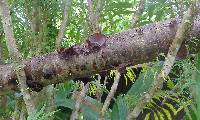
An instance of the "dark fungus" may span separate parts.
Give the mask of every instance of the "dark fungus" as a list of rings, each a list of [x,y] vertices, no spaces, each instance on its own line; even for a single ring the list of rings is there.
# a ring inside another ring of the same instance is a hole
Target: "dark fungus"
[[[106,36],[100,33],[95,33],[89,37],[87,41],[88,45],[88,47],[90,50],[90,52],[96,52],[100,50],[101,48],[105,46],[106,38]]]
[[[42,90],[43,89],[43,85],[34,81],[30,80],[27,80],[27,84],[30,89],[31,87],[31,90],[38,92]]]
[[[86,41],[86,43],[72,46],[72,47],[66,49],[62,48],[58,51],[58,56],[63,59],[68,59],[75,55],[81,55],[79,54],[86,55],[87,55],[94,52],[98,52],[101,48],[105,46],[106,38],[106,36],[100,33],[95,33],[89,37]]]
[[[62,48],[58,51],[58,56],[62,59],[68,59],[75,55],[76,55],[78,54],[74,51],[73,47],[71,47],[66,49]]]

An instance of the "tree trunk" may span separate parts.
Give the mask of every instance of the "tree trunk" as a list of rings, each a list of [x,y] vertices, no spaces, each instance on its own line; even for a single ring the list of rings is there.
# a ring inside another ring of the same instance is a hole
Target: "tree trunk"
[[[29,60],[24,61],[25,66],[25,70],[27,78],[27,82],[28,86],[34,90],[39,91],[44,86],[51,84],[59,83],[63,81],[81,77],[85,77],[90,76],[96,73],[102,72],[106,70],[112,69],[117,66],[121,64],[127,65],[130,64],[134,65],[152,61],[161,53],[167,53],[170,45],[174,38],[181,19],[172,19],[161,22],[152,24],[139,28],[135,28],[127,30],[123,32],[108,36],[105,36],[98,34],[91,36],[86,40],[86,42],[80,45],[76,45],[70,48],[50,53],[46,55],[35,57]],[[16,76],[14,71],[14,67],[11,63],[7,65],[0,65],[0,84],[2,89],[17,89]],[[198,16],[194,22],[194,26],[192,30],[192,37],[200,37],[200,17]],[[196,48],[198,52],[200,48],[200,44],[197,44],[197,46],[193,45],[191,46]]]

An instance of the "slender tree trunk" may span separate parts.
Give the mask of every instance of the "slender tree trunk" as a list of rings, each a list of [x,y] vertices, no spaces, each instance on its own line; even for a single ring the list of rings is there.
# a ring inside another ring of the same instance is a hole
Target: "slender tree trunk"
[[[14,65],[14,71],[16,71],[16,76],[18,80],[20,91],[22,92],[24,101],[26,105],[27,110],[29,115],[31,115],[36,111],[35,106],[31,98],[31,96],[28,89],[26,82],[27,81],[26,76],[24,69],[23,61],[22,60],[22,56],[18,50],[16,44],[12,27],[12,25],[10,13],[8,6],[5,0],[0,0],[0,12],[2,20],[3,26],[4,31],[6,40],[6,44],[8,48],[10,56],[13,61]]]

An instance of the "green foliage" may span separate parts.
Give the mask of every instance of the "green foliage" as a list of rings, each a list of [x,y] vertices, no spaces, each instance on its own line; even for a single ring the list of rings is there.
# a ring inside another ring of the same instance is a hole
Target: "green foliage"
[[[62,106],[73,109],[74,105],[75,105],[75,101],[71,99],[70,98],[72,94],[73,90],[77,89],[78,88],[77,84],[71,81],[69,82],[65,82],[56,86],[57,90],[56,89],[56,94],[55,98],[56,106]]]
[[[198,79],[198,77],[193,77],[196,70],[194,64],[189,60],[181,60],[183,61],[179,61],[175,64],[173,69],[168,80],[166,81],[166,85],[167,89],[157,92],[153,99],[145,108],[145,109],[150,112],[145,113],[145,119],[150,119],[150,116],[158,117],[160,119],[173,119],[173,116],[175,116],[179,114],[183,109],[186,110],[186,118],[193,118],[196,113],[191,111],[197,111],[195,106],[194,108],[192,110],[190,106],[194,106],[194,102],[191,101],[192,96],[191,95],[190,88],[196,84],[195,79]],[[135,104],[137,104],[138,99],[142,94],[148,90],[151,84],[162,65],[157,63],[157,64],[148,68],[140,74],[138,78],[131,88],[128,93],[125,97],[125,99],[129,107],[129,109],[134,108]],[[176,106],[175,107],[173,102],[175,102]],[[169,78],[173,76],[173,79]],[[172,102],[166,102],[170,100]]]
[[[89,86],[89,92],[88,90],[89,94],[90,95],[96,95],[97,90],[97,86],[99,86],[95,83],[97,82],[93,83],[90,83]]]
[[[81,113],[83,114],[83,118],[87,120],[98,120],[99,116],[99,114],[91,109],[90,107],[86,106],[82,106],[81,109]]]
[[[65,118],[70,117],[71,112],[67,109],[64,108],[68,108],[73,109],[75,104],[75,101],[72,99],[70,99],[73,91],[76,89],[78,89],[78,84],[72,81],[66,81],[66,82],[56,85],[55,101],[55,106],[56,106],[58,111],[55,114],[55,116],[56,120],[61,120]],[[67,111],[69,112],[66,112]]]
[[[81,108],[81,112],[83,115],[83,119],[90,120],[98,120],[99,118],[99,113],[90,107],[89,107],[85,105],[81,105],[80,110]],[[90,97],[88,97],[84,98],[95,106],[98,106],[96,107],[101,108],[102,104],[98,101],[97,100]]]
[[[115,102],[115,103],[112,110],[111,117],[112,120],[126,120],[128,115],[128,108],[125,101],[124,100],[122,96],[119,96]]]
[[[15,104],[14,95],[10,95],[10,94],[6,96],[1,96],[0,97],[0,101],[4,101],[2,100],[5,99],[4,103],[2,105],[1,103],[0,115],[0,119],[5,119],[9,118],[12,114],[12,110],[13,112],[15,108],[14,109]],[[2,97],[6,97],[4,98]]]
[[[133,83],[136,77],[135,73],[134,72],[130,67],[126,67],[126,71],[127,71],[125,75],[124,73],[124,75],[126,82],[126,86],[128,81],[128,80],[132,81]]]
[[[72,90],[77,89],[78,89],[78,85],[76,83],[72,82],[66,82],[66,83],[58,85],[57,87],[56,102],[56,106],[58,107],[62,107],[60,106],[68,108],[72,110],[74,109],[75,103],[76,101],[75,100],[71,98]],[[94,120],[99,118],[99,113],[98,113],[91,108],[85,105],[81,105],[80,109],[82,114],[83,118],[89,120]],[[100,108],[102,106],[100,102],[88,96],[84,98],[85,99],[92,104]]]
[[[170,78],[168,81],[167,79],[167,87],[170,89],[174,88],[175,84],[174,83]]]
[[[44,106],[37,112],[31,116],[28,116],[27,120],[46,120],[53,115],[54,115],[54,114],[56,111],[46,113],[45,110],[46,105],[42,105]]]
[[[193,74],[195,74],[196,84],[196,92],[195,90],[196,95],[195,98],[196,96],[197,110],[197,116],[198,120],[200,120],[200,54],[197,54],[196,65],[196,73]]]
[[[127,106],[132,107],[136,105],[132,103],[137,103],[136,100],[138,100],[139,97],[150,88],[151,84],[159,71],[162,65],[160,62],[158,62],[153,65],[153,66],[145,68],[144,70],[143,68],[142,74],[141,72],[138,78],[135,83],[134,83],[130,89],[127,94],[128,96],[126,97],[130,100],[132,99],[128,97],[133,97],[131,98],[135,101],[128,101],[128,103],[129,105]]]
[[[63,0],[9,0],[15,38],[17,39],[17,44],[21,53],[22,53],[24,58],[31,57],[35,55],[55,51],[55,42],[63,17],[63,8],[64,10]],[[185,119],[199,119],[200,111],[200,87],[199,78],[200,60],[199,53],[194,61],[188,60],[183,60],[176,62],[172,71],[164,84],[163,89],[156,94],[153,99],[144,109],[148,111],[143,118],[147,120],[153,117],[157,120],[173,119],[171,118],[183,110],[187,113]],[[140,96],[147,92],[156,76],[162,66],[162,62],[156,62],[151,66],[144,66],[142,71],[136,80],[137,73],[134,73],[133,69],[126,67],[127,74],[121,75],[125,77],[127,85],[129,80],[134,83],[126,95],[113,98],[115,101],[113,108],[107,111],[107,119],[118,120],[125,120],[129,111],[136,105]],[[110,34],[120,32],[130,28],[132,16],[136,11],[140,0],[103,0],[103,7],[100,14],[100,24],[103,34]],[[83,42],[89,35],[89,28],[87,18],[88,12],[86,6],[86,2],[82,0],[73,0],[69,14],[65,35],[63,39],[63,47],[69,47],[75,44]],[[143,26],[147,24],[175,17],[180,14],[181,10],[185,10],[189,7],[191,0],[148,0],[145,5],[145,9],[136,26]],[[74,90],[79,90],[79,84],[71,81],[56,85],[55,103],[57,112],[45,112],[45,104],[33,117],[29,116],[27,120],[39,120],[46,119],[55,113],[55,119],[61,120],[70,116],[75,104],[75,100],[71,98]],[[86,105],[82,104],[80,110],[80,119],[95,120],[99,118],[99,113]],[[12,94],[7,97],[6,109],[0,109],[0,114],[4,120],[13,114],[14,108],[14,98]],[[6,46],[2,25],[0,22],[0,41],[2,50],[2,54],[1,58],[4,58],[4,62],[10,63],[10,60]],[[96,95],[97,92],[101,92],[108,93],[109,91],[97,80],[90,83],[89,95]],[[102,101],[86,96],[86,100],[90,102],[94,105],[100,108],[102,107]],[[35,33],[32,31],[31,24],[34,20],[34,18],[38,20],[39,27],[39,31]],[[194,38],[188,42],[193,42],[192,46],[189,46],[190,51],[194,52],[193,48],[199,40]],[[115,79],[116,71],[113,69],[108,77]],[[34,13],[34,11],[38,11],[38,13]],[[96,4],[96,1],[92,1]],[[173,104],[174,101],[177,104]],[[169,100],[173,102],[168,102]]]

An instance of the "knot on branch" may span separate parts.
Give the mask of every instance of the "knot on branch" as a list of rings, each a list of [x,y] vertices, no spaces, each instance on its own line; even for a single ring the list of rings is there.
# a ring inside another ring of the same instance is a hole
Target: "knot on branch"
[[[73,56],[84,55],[89,55],[89,54],[97,52],[101,50],[101,48],[105,47],[106,37],[106,36],[100,33],[95,33],[89,37],[86,41],[86,42],[82,44],[78,44],[66,49],[63,49],[63,48],[58,51],[58,54],[61,59],[67,59],[65,60],[72,58]]]

